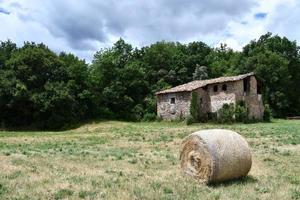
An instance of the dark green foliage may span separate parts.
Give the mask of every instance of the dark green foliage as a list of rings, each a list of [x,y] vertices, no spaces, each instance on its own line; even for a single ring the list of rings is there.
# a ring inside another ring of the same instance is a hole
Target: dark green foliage
[[[208,121],[215,122],[217,121],[217,113],[215,112],[209,112],[208,114],[207,112]]]
[[[190,125],[196,122],[194,118],[190,115],[186,118],[186,125]]]
[[[193,91],[192,94],[190,108],[190,116],[193,118],[194,122],[198,122],[199,120],[199,111],[200,111],[198,100],[198,96],[197,92]]]
[[[1,42],[0,45],[0,70],[5,68],[5,63],[9,58],[10,60],[12,53],[13,55],[13,52],[17,50],[17,48],[16,44],[13,43],[9,40],[5,42]]]
[[[237,102],[237,103],[235,107],[235,111],[234,113],[235,117],[235,121],[238,122],[244,122],[244,123],[248,121],[248,111],[245,105],[245,102],[244,101],[241,101]]]
[[[265,104],[264,109],[264,113],[263,120],[266,122],[270,122],[271,121],[272,113],[270,108],[268,104]]]
[[[222,108],[220,109],[219,110],[217,114],[217,122],[222,123],[232,123],[234,122],[234,118],[235,110],[234,104],[224,104]]]
[[[89,85],[88,81],[89,77],[87,65],[85,62],[72,55],[62,54],[58,56],[42,44],[26,43],[19,49],[9,48],[14,50],[10,53],[7,53],[5,65],[0,71],[1,76],[0,81],[0,122],[5,126],[35,126],[45,129],[58,129],[69,123],[73,123],[88,117],[92,103],[91,102],[92,95],[89,91]],[[0,47],[7,49],[8,44],[12,46],[9,41]]]
[[[146,113],[143,118],[142,120],[146,122],[155,121],[156,119],[156,114],[154,113]]]
[[[260,37],[260,39],[256,41],[252,41],[244,47],[242,55],[243,57],[243,63],[240,68],[241,72],[252,71],[256,72],[257,76],[264,83],[264,91],[263,91],[265,103],[268,103],[274,112],[274,116],[281,117],[288,115],[300,115],[300,101],[298,89],[300,82],[300,59],[299,48],[295,41],[290,41],[284,37],[282,38],[276,35],[274,37],[270,32]]]
[[[270,118],[270,109],[275,117],[293,116],[300,115],[300,96],[298,90],[300,83],[300,51],[295,41],[268,33],[252,41],[239,52],[234,51],[223,44],[218,48],[211,48],[202,42],[194,42],[187,44],[161,41],[137,50],[120,38],[111,48],[101,50],[97,52],[91,65],[71,54],[63,53],[57,55],[42,44],[26,43],[20,48],[10,41],[0,43],[0,127],[32,126],[47,129],[59,129],[69,124],[94,117],[110,119],[119,119],[136,121],[153,118],[156,108],[156,99],[155,92],[197,79],[212,78],[227,75],[234,75],[254,71],[262,85],[262,91],[264,103],[270,105],[266,110],[265,118]],[[247,108],[238,104],[234,110],[235,121],[244,122],[252,119],[247,119]],[[202,116],[197,104],[192,103],[191,110],[192,121],[206,121],[207,115]],[[234,121],[230,116],[232,109],[220,110],[218,115],[222,115],[225,121]],[[214,114],[209,114],[207,118],[216,118]]]
[[[248,117],[248,110],[246,106],[244,101],[238,101],[236,105],[232,104],[224,104],[222,108],[216,113],[211,113],[209,117],[211,121],[219,123],[227,123],[240,122],[247,123],[251,121]]]
[[[135,120],[139,120],[142,118],[144,110],[148,102],[149,98],[146,98],[149,92],[148,85],[146,81],[146,75],[145,70],[143,67],[143,63],[135,59],[135,52],[130,45],[125,43],[123,40],[119,40],[114,46],[113,48],[97,52],[93,61],[91,73],[94,85],[94,92],[102,96],[98,103],[98,107],[104,107],[107,109],[107,113],[112,113],[112,117],[120,119]]]

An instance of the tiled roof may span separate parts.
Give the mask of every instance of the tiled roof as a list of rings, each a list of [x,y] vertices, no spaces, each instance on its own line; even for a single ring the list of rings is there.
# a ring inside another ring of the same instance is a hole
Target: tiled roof
[[[181,85],[168,89],[157,92],[156,94],[174,93],[179,92],[189,92],[199,88],[204,87],[207,85],[218,83],[227,82],[238,81],[250,76],[252,76],[255,74],[252,72],[250,73],[244,74],[236,76],[228,76],[211,79],[203,80],[198,80],[194,81]]]

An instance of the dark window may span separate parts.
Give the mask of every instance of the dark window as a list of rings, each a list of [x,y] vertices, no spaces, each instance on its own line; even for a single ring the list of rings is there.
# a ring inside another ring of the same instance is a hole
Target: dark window
[[[222,90],[225,91],[227,91],[227,85],[225,84],[222,85]]]
[[[214,92],[217,92],[218,90],[218,85],[215,85],[213,88]]]
[[[245,93],[247,90],[247,82],[245,78],[243,81],[243,87]]]
[[[170,104],[171,102],[171,104],[175,104],[175,98],[171,98]]]
[[[250,90],[250,81],[249,76],[247,79],[246,77],[243,81],[244,88],[244,92],[249,92]]]
[[[262,94],[262,87],[260,82],[257,82],[257,94]]]
[[[203,99],[201,97],[199,101],[200,101],[200,105],[201,104],[203,103]]]

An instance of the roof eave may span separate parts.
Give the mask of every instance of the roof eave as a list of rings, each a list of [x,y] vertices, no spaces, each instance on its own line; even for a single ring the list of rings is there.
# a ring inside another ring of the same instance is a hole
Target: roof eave
[[[236,80],[220,81],[221,82],[208,83],[192,89],[190,90],[185,90],[171,91],[167,91],[173,88],[171,88],[166,90],[160,91],[155,93],[155,95],[168,94],[173,93],[186,92],[190,92],[195,90],[206,86],[209,85],[220,83],[233,82],[237,81],[242,80],[250,76],[255,76],[255,73],[254,72],[250,72],[250,73],[239,75],[237,76],[243,76],[245,77]],[[178,87],[177,85],[176,87]]]

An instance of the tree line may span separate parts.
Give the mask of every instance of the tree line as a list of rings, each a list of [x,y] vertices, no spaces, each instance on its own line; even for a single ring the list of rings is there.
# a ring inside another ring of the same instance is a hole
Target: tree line
[[[224,44],[217,48],[213,48],[202,42],[198,41],[187,44],[176,42],[160,42],[140,48],[134,48],[123,40],[119,40],[110,48],[102,49],[95,54],[91,65],[72,54],[63,52],[57,55],[45,45],[26,42],[21,48],[11,41],[0,42],[0,127],[16,127],[33,126],[42,129],[58,129],[70,124],[93,118],[130,120],[134,121],[154,119],[156,110],[155,92],[194,80],[218,77],[228,75],[236,75],[254,71],[258,78],[263,84],[263,94],[265,103],[269,104],[275,117],[282,117],[296,115],[300,115],[300,98],[298,86],[300,85],[300,60],[299,47],[296,42],[280,36],[267,33],[257,40],[253,40],[243,48],[241,52],[232,50]]]

